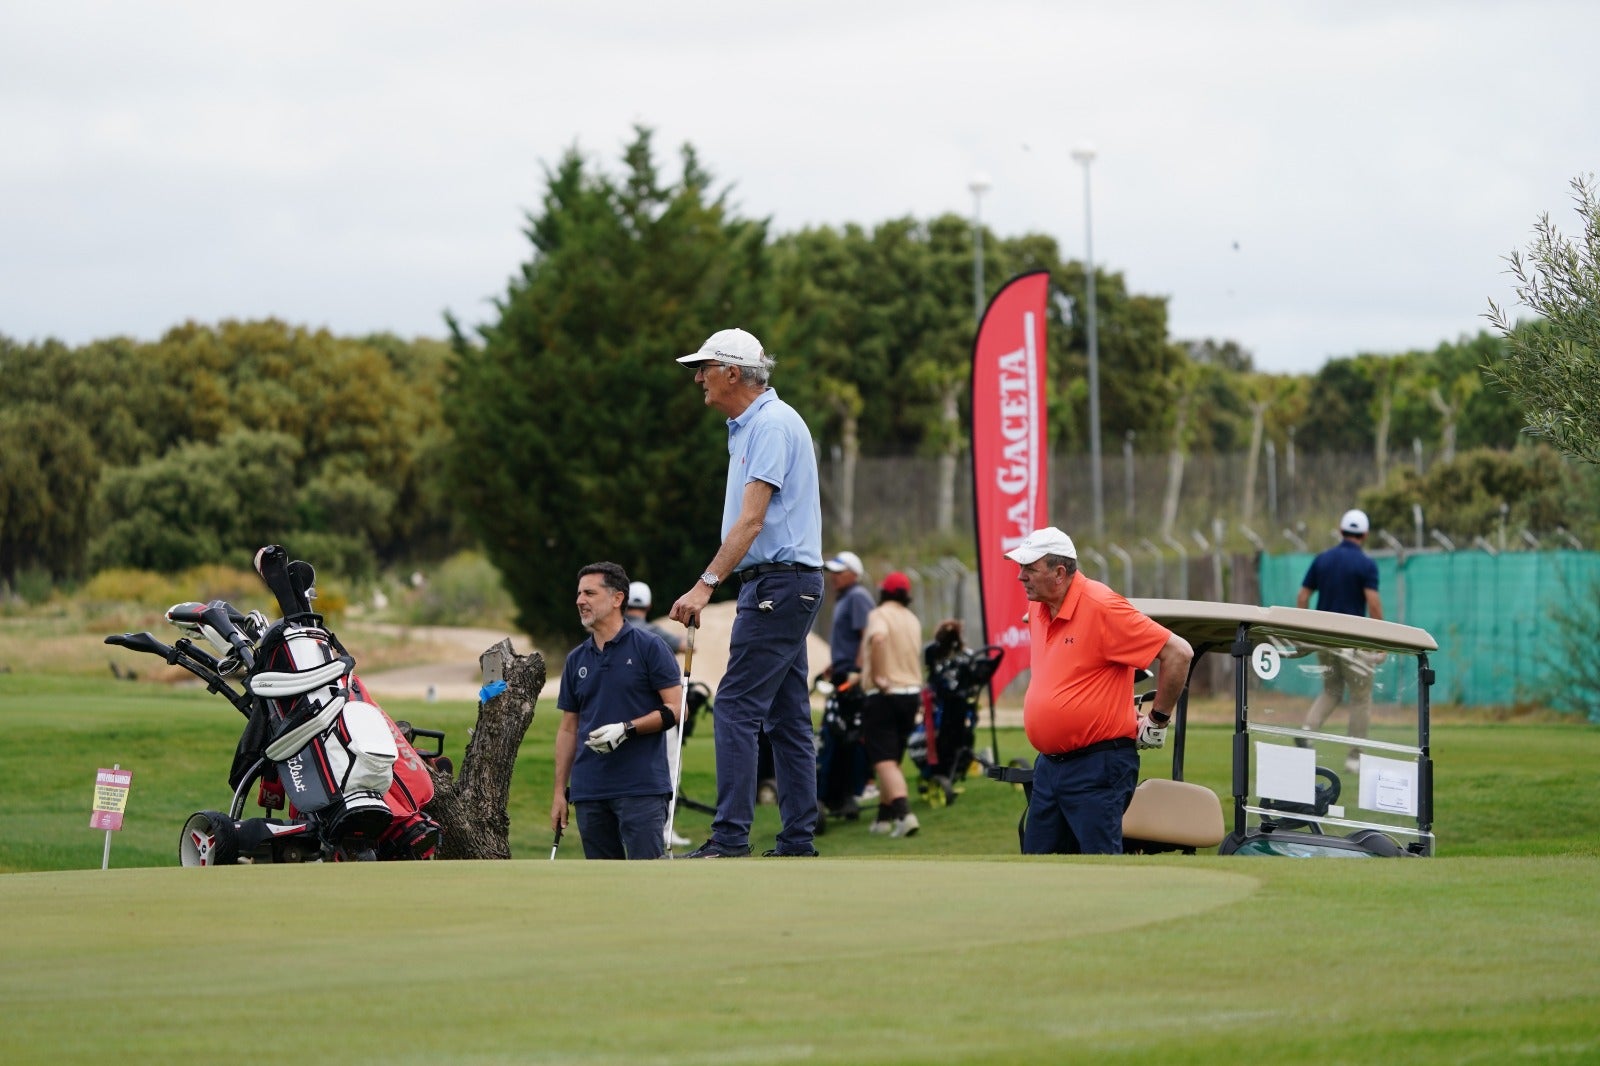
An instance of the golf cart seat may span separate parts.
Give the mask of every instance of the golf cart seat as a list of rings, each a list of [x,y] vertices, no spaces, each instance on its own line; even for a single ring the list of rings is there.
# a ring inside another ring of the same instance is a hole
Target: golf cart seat
[[[1139,783],[1123,819],[1124,852],[1129,853],[1151,853],[1178,850],[1193,854],[1196,849],[1216,847],[1224,839],[1225,831],[1221,804],[1216,794],[1208,788],[1194,783],[1153,778]]]

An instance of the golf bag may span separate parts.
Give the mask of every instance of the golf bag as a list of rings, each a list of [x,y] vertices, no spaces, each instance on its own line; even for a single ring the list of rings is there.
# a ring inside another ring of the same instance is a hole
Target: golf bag
[[[962,648],[937,661],[928,654],[928,684],[924,691],[924,714],[908,743],[908,752],[920,775],[918,786],[923,798],[935,806],[954,802],[974,762],[979,700],[1004,657],[1004,648],[995,644],[972,650]]]
[[[258,553],[255,566],[277,598],[285,616],[271,625],[259,611],[244,616],[224,601],[182,603],[168,610],[167,619],[187,634],[168,647],[148,633],[112,635],[105,642],[159,656],[207,682],[208,691],[222,694],[247,720],[228,776],[234,797],[228,811],[203,810],[189,817],[180,836],[179,858],[182,865],[432,858],[438,846],[439,825],[421,809],[434,795],[429,763],[449,773],[449,762],[442,757],[443,734],[393,722],[374,702],[354,672],[355,662],[310,606],[315,571],[274,544]],[[263,812],[285,812],[286,818],[242,816],[252,789]],[[436,738],[438,749],[420,753],[412,742],[418,735]],[[242,682],[242,693],[229,681]]]
[[[868,770],[862,736],[865,693],[859,681],[843,680],[836,685],[827,681],[829,674],[825,672],[815,679],[813,689],[825,693],[824,709],[817,739],[817,792],[820,811],[816,831],[825,833],[827,817],[855,821],[860,815],[857,799],[867,780]]]

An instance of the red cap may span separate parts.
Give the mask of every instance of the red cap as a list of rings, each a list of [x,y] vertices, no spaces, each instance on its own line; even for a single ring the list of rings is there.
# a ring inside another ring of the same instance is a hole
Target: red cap
[[[895,571],[886,575],[881,582],[880,591],[894,593],[910,593],[910,580],[903,572]]]

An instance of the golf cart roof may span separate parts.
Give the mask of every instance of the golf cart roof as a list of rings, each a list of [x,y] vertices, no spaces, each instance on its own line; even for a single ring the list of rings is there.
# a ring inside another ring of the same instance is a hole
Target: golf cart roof
[[[1147,598],[1131,600],[1137,609],[1193,644],[1232,644],[1239,623],[1248,623],[1257,635],[1273,635],[1287,639],[1410,653],[1436,651],[1439,645],[1428,632],[1420,628],[1353,615],[1280,606],[1260,606],[1237,603]]]

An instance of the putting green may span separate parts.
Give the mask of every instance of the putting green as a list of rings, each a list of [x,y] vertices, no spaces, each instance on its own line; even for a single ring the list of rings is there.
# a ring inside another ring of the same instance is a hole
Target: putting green
[[[9,1062],[85,1060],[112,1048],[121,1061],[168,1061],[183,1054],[207,1059],[227,1048],[276,1048],[295,1061],[746,1062],[851,1061],[864,1045],[903,1035],[902,1014],[884,1009],[883,989],[918,997],[918,1014],[935,1027],[956,1023],[975,1039],[1008,1016],[999,1004],[1032,983],[1044,948],[1235,903],[1255,891],[1254,877],[1182,863],[1025,860],[998,861],[760,860],[623,864],[543,861],[136,870],[14,875],[0,878],[0,1002],[7,1003]]]

